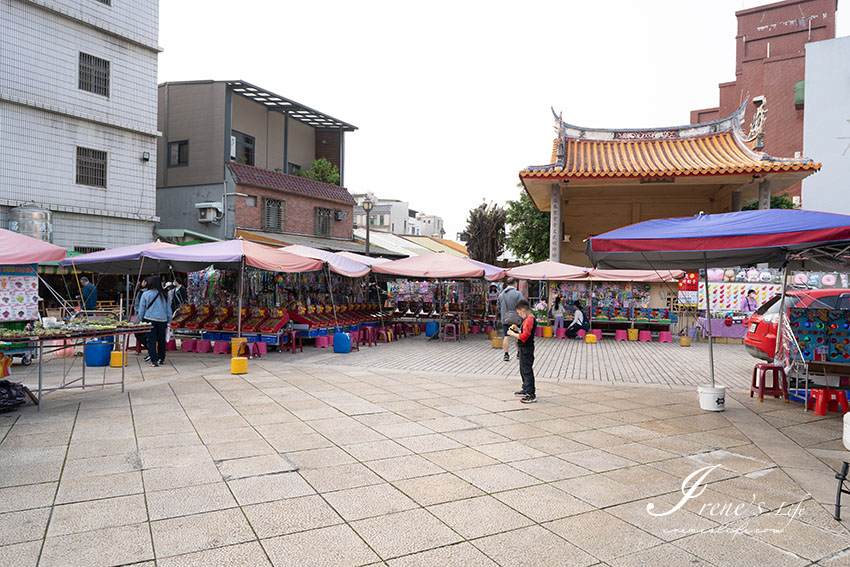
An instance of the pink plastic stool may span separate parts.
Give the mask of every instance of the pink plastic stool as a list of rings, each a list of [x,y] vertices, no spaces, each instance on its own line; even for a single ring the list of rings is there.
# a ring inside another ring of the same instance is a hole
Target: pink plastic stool
[[[602,331],[599,329],[592,329],[594,330],[590,330],[591,334],[595,335],[597,339],[597,341],[601,341],[602,339]]]
[[[196,347],[195,351],[198,353],[208,353],[212,352],[212,346],[211,341],[207,340],[196,340]]]
[[[442,340],[443,342],[447,340],[458,341],[457,325],[450,323],[443,326],[443,333]]]
[[[255,342],[251,343],[247,343],[252,346],[251,347],[252,356],[256,356],[258,357],[267,354],[267,350],[268,346],[266,342]]]
[[[494,330],[494,327],[489,325],[484,327],[483,332],[485,334],[489,333],[492,330]]]
[[[181,342],[181,352],[195,352],[196,348],[196,340],[192,339],[183,339]]]
[[[376,345],[379,342],[390,343],[393,339],[393,332],[391,328],[387,327],[374,328],[374,341]]]
[[[175,339],[172,339],[166,342],[166,351],[175,351],[177,350],[176,341]]]
[[[538,337],[542,337],[543,335],[543,327],[538,326],[535,331],[535,336]]]
[[[577,331],[577,336],[583,339],[584,339],[586,335],[586,331],[583,329],[581,329]]]
[[[660,331],[659,334],[659,343],[672,343],[672,333],[668,331]]]
[[[566,338],[566,329],[564,328],[558,328],[556,331],[556,338]]]
[[[639,341],[642,342],[651,342],[652,339],[650,331],[641,330],[640,332],[639,330]]]
[[[469,330],[470,334],[479,334],[481,330],[481,329],[479,325],[471,325]]]
[[[628,339],[628,335],[627,330],[621,329],[615,330],[615,341],[627,341]]]
[[[318,348],[327,348],[329,345],[329,337],[327,336],[317,336],[315,339],[315,347]]]
[[[213,350],[213,354],[226,354],[230,352],[231,348],[229,342],[223,341],[216,341]]]

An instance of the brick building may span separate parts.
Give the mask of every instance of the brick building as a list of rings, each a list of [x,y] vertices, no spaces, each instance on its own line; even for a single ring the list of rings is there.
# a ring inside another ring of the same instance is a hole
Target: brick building
[[[704,123],[731,115],[747,98],[766,97],[767,117],[761,150],[772,156],[799,156],[803,149],[803,94],[805,74],[805,44],[834,38],[837,0],[786,0],[736,12],[737,22],[735,80],[719,84],[719,103],[717,107],[691,111],[690,123]],[[802,186],[797,183],[785,189],[791,196],[799,198]],[[756,108],[751,104],[746,109],[745,123],[749,123]]]
[[[158,144],[161,158],[157,168],[157,209],[161,221],[156,231],[160,236],[172,239],[206,237],[229,240],[246,230],[268,233],[273,240],[282,234],[351,241],[354,200],[344,187],[325,184],[293,175],[295,171],[309,168],[315,159],[325,158],[340,169],[340,185],[344,177],[345,133],[353,131],[356,127],[299,103],[242,81],[166,82],[159,87],[159,128],[162,134]]]
[[[0,139],[0,225],[42,237],[68,249],[84,252],[151,241],[155,219],[157,115],[158,0],[126,2],[63,0],[38,1],[6,0],[0,6]],[[50,214],[53,222],[14,222],[21,205],[31,206],[45,215]]]

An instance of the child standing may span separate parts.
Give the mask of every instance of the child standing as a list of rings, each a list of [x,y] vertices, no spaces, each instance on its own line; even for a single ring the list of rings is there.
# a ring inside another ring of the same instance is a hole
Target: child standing
[[[559,329],[564,328],[564,317],[566,313],[566,309],[561,303],[561,297],[557,295],[554,305],[552,309],[552,313],[554,321],[553,326],[553,334]]]
[[[515,393],[523,397],[519,400],[523,403],[536,403],[536,396],[535,381],[533,372],[535,331],[537,326],[536,320],[531,312],[529,303],[524,299],[517,302],[515,308],[522,321],[522,329],[512,326],[507,333],[517,339],[518,354],[522,384],[522,390]]]

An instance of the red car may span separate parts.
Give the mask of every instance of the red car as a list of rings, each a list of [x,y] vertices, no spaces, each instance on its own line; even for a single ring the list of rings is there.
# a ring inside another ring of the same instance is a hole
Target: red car
[[[777,295],[758,308],[751,316],[749,322],[749,327],[745,340],[746,350],[753,356],[762,360],[771,361],[775,352],[781,296]],[[850,289],[814,289],[810,290],[794,290],[787,292],[785,304],[786,310],[793,308],[850,309]]]

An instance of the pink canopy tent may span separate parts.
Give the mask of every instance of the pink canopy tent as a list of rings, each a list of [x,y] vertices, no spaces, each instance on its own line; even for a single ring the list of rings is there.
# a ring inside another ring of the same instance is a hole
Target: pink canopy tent
[[[340,256],[354,260],[366,265],[369,266],[391,262],[392,260],[384,258],[378,257],[371,257],[350,252],[344,251],[336,253]]]
[[[0,229],[0,265],[14,265],[35,264],[40,262],[59,261],[66,257],[66,250],[58,246],[24,235],[4,229]]]
[[[509,269],[506,273],[507,276],[525,280],[570,280],[587,279],[589,268],[585,268],[577,266],[550,261],[545,261]]]
[[[370,271],[369,265],[342,255],[301,245],[292,245],[281,248],[281,250],[304,257],[322,260],[327,263],[331,271],[347,277],[361,277],[367,275]]]
[[[446,279],[476,277],[482,277],[488,280],[497,280],[504,277],[505,270],[488,264],[454,256],[443,252],[435,252],[371,266],[374,273],[417,278],[431,278]]]
[[[588,274],[592,279],[643,282],[671,282],[676,281],[684,277],[684,272],[679,270],[613,270],[591,269]]]
[[[134,274],[139,272],[140,268],[148,268],[144,273],[155,273],[160,271],[157,262],[142,263],[142,252],[149,250],[155,250],[167,248],[176,248],[176,245],[157,240],[153,242],[115,248],[66,258],[59,262],[61,266],[70,266],[92,272],[118,274]]]

